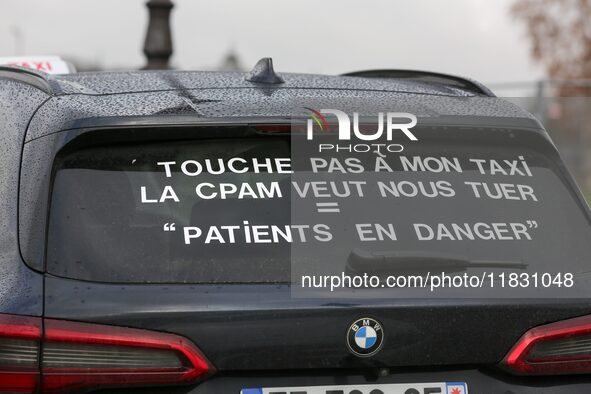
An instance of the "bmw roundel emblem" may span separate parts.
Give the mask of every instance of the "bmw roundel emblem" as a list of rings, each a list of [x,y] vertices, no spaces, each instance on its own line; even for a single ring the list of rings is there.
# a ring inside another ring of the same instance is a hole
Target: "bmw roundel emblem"
[[[351,352],[360,357],[368,357],[380,350],[383,342],[384,334],[382,325],[374,319],[365,317],[357,320],[349,327],[347,334],[347,343]]]

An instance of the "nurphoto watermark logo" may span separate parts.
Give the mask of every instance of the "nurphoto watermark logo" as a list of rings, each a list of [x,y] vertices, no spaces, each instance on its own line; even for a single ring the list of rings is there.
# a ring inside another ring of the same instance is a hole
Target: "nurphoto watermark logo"
[[[360,153],[372,152],[383,156],[383,151],[392,152],[400,152],[404,149],[403,145],[390,143],[396,134],[400,133],[410,141],[418,141],[418,137],[410,130],[417,125],[417,118],[414,114],[403,112],[378,112],[377,117],[377,122],[373,121],[361,120],[358,112],[354,112],[352,118],[345,112],[337,109],[322,109],[318,110],[308,107],[304,107],[309,113],[310,119],[307,120],[306,130],[307,140],[314,140],[315,129],[325,133],[332,130],[324,115],[329,115],[336,118],[338,129],[338,141],[361,141],[363,142],[342,145],[325,143],[319,144],[319,152],[327,151],[338,152],[344,151]],[[389,143],[368,143],[366,142],[385,141]],[[372,130],[367,129],[371,124]]]

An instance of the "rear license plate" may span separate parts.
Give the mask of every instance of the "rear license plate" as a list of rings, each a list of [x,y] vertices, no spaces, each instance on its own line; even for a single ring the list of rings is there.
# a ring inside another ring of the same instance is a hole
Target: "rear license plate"
[[[462,382],[440,382],[436,383],[383,384],[377,385],[350,385],[328,386],[279,387],[271,388],[246,388],[241,390],[241,394],[468,394],[468,389],[466,383]]]

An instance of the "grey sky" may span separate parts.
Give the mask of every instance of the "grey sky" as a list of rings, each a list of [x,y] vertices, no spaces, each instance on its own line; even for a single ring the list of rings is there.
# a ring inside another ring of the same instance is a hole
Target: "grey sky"
[[[386,1],[234,0],[177,0],[173,15],[173,30],[175,46],[174,66],[186,69],[211,69],[216,67],[228,51],[234,50],[247,68],[264,56],[273,56],[277,70],[334,74],[363,69],[382,68],[411,68],[445,72],[472,77],[487,82],[514,81],[531,81],[543,75],[543,69],[529,58],[529,46],[523,27],[509,15],[510,0],[392,0]],[[17,45],[24,54],[57,54],[99,64],[104,67],[137,68],[145,62],[141,51],[147,20],[144,0],[0,0],[0,56],[17,55]],[[22,35],[21,44],[15,37],[16,28]]]

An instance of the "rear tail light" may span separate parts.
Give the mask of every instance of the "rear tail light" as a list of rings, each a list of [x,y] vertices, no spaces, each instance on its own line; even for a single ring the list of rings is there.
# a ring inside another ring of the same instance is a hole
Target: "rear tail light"
[[[41,319],[35,318],[6,315],[0,315],[0,393],[33,393],[38,385],[40,376],[39,369],[39,342],[41,335]]]
[[[45,319],[41,330],[41,319],[0,315],[0,393],[33,393],[39,385],[44,393],[79,392],[108,387],[128,387],[187,384],[195,383],[212,372],[212,368],[197,348],[189,340],[176,335],[143,330]]]
[[[568,374],[591,373],[591,316],[584,316],[533,328],[525,333],[518,342],[510,351],[503,361],[503,365],[511,371],[520,374],[542,375],[547,374]]]

